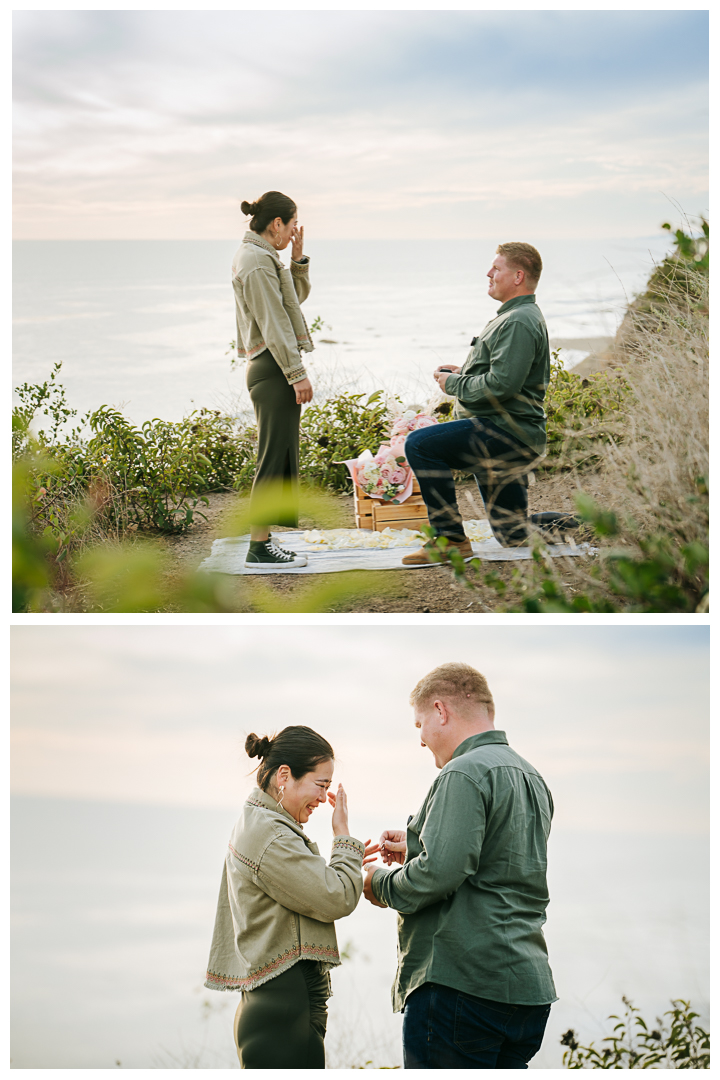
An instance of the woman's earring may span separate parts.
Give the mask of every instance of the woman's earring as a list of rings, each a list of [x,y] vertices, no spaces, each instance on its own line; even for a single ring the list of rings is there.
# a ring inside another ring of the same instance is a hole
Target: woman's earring
[[[284,797],[285,788],[281,785],[279,788],[280,794],[280,798],[278,801],[278,805],[282,806]]]

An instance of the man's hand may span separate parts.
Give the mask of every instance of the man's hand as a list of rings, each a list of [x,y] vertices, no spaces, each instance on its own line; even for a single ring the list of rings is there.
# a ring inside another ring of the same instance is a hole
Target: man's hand
[[[387,830],[382,833],[379,843],[379,849],[381,853],[381,858],[386,865],[390,865],[394,863],[403,864],[405,860],[406,850],[406,832],[402,830]]]
[[[302,380],[293,384],[296,396],[296,403],[299,404],[309,403],[312,399],[313,395],[313,387],[308,377]]]
[[[445,392],[445,384],[449,374],[460,372],[461,368],[455,365],[442,365],[443,371],[440,367],[434,371],[433,376],[435,380],[438,384],[442,392]]]
[[[383,908],[387,907],[387,905],[382,903],[375,895],[372,889],[371,883],[372,877],[376,870],[376,867],[372,866],[368,866],[366,869],[366,876],[364,881],[363,894],[368,901],[375,906]]]

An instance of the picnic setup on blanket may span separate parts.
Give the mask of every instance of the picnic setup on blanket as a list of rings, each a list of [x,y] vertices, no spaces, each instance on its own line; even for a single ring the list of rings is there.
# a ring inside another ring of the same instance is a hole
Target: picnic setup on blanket
[[[269,540],[288,559],[261,563],[247,562],[251,536],[222,538],[213,542],[211,553],[199,566],[202,571],[229,574],[314,574],[354,570],[407,569],[402,560],[410,548],[427,539],[418,530],[430,523],[419,485],[404,455],[405,438],[413,430],[438,424],[437,418],[411,408],[395,419],[387,443],[383,443],[375,454],[366,449],[356,458],[343,461],[352,476],[355,529],[303,530],[282,530]],[[489,561],[512,561],[532,558],[532,547],[504,547],[493,535],[489,522],[483,519],[463,522],[464,531],[472,546],[472,556]],[[590,552],[589,544],[577,544],[571,540],[567,543],[547,544],[546,549],[550,557],[586,555]],[[431,566],[443,565],[439,559],[425,564]]]
[[[408,570],[402,563],[402,557],[422,539],[415,529],[393,529],[387,527],[378,532],[369,528],[284,531],[276,535],[299,555],[307,556],[307,564],[299,566],[274,565],[251,567],[245,565],[250,536],[224,538],[214,541],[210,555],[198,568],[203,571],[235,575],[265,573],[310,574],[362,570]],[[486,520],[464,521],[465,531],[472,543],[473,555],[488,561],[507,561],[532,558],[532,547],[504,548],[492,535],[489,524]],[[550,557],[587,555],[590,551],[589,544],[549,544],[546,549]]]

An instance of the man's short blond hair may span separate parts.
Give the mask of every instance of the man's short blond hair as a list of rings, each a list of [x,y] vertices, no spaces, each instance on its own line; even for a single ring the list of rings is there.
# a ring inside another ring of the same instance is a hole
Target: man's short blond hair
[[[494,716],[494,702],[486,678],[477,670],[465,663],[454,662],[441,665],[434,669],[417,684],[410,695],[410,706],[421,709],[435,698],[443,699],[450,698],[461,708],[473,704],[483,704],[487,706],[490,717]]]
[[[497,253],[504,256],[509,266],[525,271],[527,283],[534,286],[538,284],[543,268],[542,260],[540,254],[532,245],[522,242],[509,242],[498,245]]]

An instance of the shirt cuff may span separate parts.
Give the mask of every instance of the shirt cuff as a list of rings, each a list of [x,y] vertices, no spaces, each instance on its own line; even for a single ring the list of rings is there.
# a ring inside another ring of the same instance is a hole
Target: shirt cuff
[[[377,867],[372,876],[370,883],[372,891],[376,898],[382,903],[389,907],[387,899],[382,894],[382,884],[383,880],[390,876],[390,871],[381,867]]]
[[[336,836],[333,841],[331,854],[340,853],[346,853],[353,852],[357,854],[362,858],[365,852],[365,846],[361,841],[349,836]]]
[[[287,381],[290,385],[302,381],[308,377],[305,369],[302,365],[298,365],[284,372]]]
[[[459,373],[452,373],[448,375],[445,384],[445,388],[444,392],[449,396],[457,396],[451,385],[451,380],[458,379],[459,377]]]
[[[310,260],[308,256],[304,256],[301,261],[296,261],[291,258],[291,272],[300,275],[307,274],[309,271],[309,262]]]

